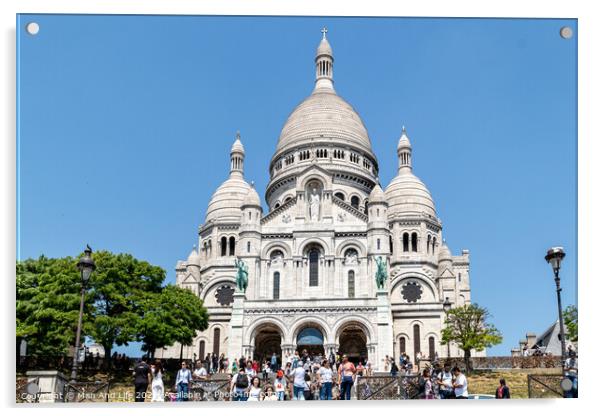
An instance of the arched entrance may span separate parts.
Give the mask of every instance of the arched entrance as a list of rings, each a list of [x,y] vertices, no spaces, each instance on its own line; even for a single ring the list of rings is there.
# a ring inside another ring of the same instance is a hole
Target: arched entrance
[[[339,351],[341,355],[347,355],[348,359],[355,364],[359,363],[360,360],[364,360],[368,357],[367,341],[367,337],[362,326],[355,323],[351,323],[346,325],[340,333],[339,338]]]
[[[320,355],[324,356],[324,335],[321,330],[316,327],[312,326],[307,326],[300,330],[298,334],[296,339],[297,349],[302,356],[305,350],[310,356]]]
[[[270,360],[274,352],[278,358],[278,362],[281,363],[281,356],[282,352],[281,348],[282,338],[281,333],[278,327],[272,324],[266,324],[257,330],[255,338],[253,359],[261,363],[265,360],[271,361]]]

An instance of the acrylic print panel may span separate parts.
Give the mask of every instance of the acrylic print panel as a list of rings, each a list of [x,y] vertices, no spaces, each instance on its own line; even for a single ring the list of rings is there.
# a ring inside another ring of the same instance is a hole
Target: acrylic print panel
[[[17,401],[77,401],[85,391],[93,401],[343,399],[359,400],[444,399],[455,395],[476,398],[574,397],[577,393],[576,100],[577,21],[569,19],[499,19],[66,15],[22,15],[17,16],[18,191],[17,292]],[[459,369],[438,384],[437,377],[446,363]],[[468,337],[467,315],[483,333]],[[561,299],[556,297],[555,271],[560,279]],[[259,386],[246,381],[245,374],[258,376]]]

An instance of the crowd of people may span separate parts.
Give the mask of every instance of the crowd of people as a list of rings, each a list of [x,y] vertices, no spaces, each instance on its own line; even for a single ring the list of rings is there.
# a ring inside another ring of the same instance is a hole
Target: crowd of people
[[[373,367],[369,360],[361,358],[355,365],[346,355],[332,353],[327,357],[320,354],[310,355],[306,350],[285,355],[281,361],[275,353],[261,361],[254,360],[250,357],[240,357],[229,362],[225,356],[209,355],[203,360],[197,360],[192,369],[186,361],[181,361],[181,366],[175,375],[175,381],[171,390],[167,393],[164,384],[164,367],[159,359],[149,365],[144,358],[134,367],[135,401],[145,401],[150,385],[151,401],[187,401],[192,397],[191,388],[195,382],[209,381],[214,374],[227,373],[228,382],[225,400],[240,401],[328,400],[350,400],[353,387],[358,377],[371,376]],[[418,375],[418,396],[413,398],[430,399],[468,399],[468,379],[457,366],[452,368],[449,362],[442,363],[438,360],[420,371]],[[415,368],[407,354],[402,354],[397,363],[394,357],[385,356],[384,365],[392,377],[417,374],[412,372],[419,369],[419,356]],[[495,398],[510,398],[510,391],[504,379],[500,379],[500,384],[495,393]]]

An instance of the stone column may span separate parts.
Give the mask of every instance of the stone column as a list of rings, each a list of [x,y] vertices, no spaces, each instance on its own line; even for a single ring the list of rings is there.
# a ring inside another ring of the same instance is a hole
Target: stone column
[[[230,334],[228,346],[228,355],[233,358],[238,358],[243,352],[243,328],[244,302],[246,299],[245,293],[237,291],[233,295],[234,299],[233,304],[232,313],[230,321]]]
[[[391,309],[388,297],[388,290],[384,288],[376,290],[377,300],[377,341],[378,345],[377,349],[376,356],[373,362],[377,371],[384,371],[383,364],[381,361],[386,355],[393,356],[393,330]]]

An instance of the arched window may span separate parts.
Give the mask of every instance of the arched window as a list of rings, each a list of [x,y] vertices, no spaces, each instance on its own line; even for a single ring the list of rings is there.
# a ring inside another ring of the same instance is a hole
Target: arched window
[[[462,274],[460,273],[459,272],[458,277],[459,282],[463,281],[462,280]]]
[[[249,242],[247,242],[247,253],[250,253],[251,249],[251,243]]]
[[[389,236],[389,239],[390,253],[393,253],[393,240],[391,236]]]
[[[221,238],[221,242],[220,246],[221,250],[221,256],[226,256],[227,254],[227,248],[228,242],[227,244],[227,239],[225,236]]]
[[[284,203],[285,201],[285,203],[291,200],[293,198],[291,196],[287,196],[285,199]]]
[[[352,196],[350,202],[352,207],[359,210],[359,197],[357,196]]]
[[[435,357],[435,339],[432,335],[430,338],[429,336],[429,357],[431,361],[433,361]]]
[[[364,213],[367,214],[368,214],[368,200],[366,200],[364,204]]]
[[[355,296],[355,272],[351,269],[348,273],[348,297],[350,298],[354,298]]]
[[[433,237],[432,242],[432,254],[435,254],[436,240],[437,240],[436,237]]]
[[[229,240],[229,254],[230,256],[234,256],[235,254],[235,246],[236,242],[235,241],[235,237],[231,236]]]
[[[204,358],[205,354],[205,341],[203,340],[202,339],[199,343],[199,356],[202,360]]]
[[[411,238],[411,242],[412,250],[413,252],[417,252],[417,233],[412,233]]]
[[[274,301],[279,299],[280,285],[280,272],[275,272],[273,276],[273,297]]]
[[[213,349],[213,353],[219,355],[220,341],[220,330],[219,328],[215,328],[214,330]]]
[[[429,234],[427,238],[427,253],[428,255],[430,251],[431,241],[431,235]]]
[[[406,339],[403,337],[402,336],[399,340],[400,354],[402,354],[406,352]]]
[[[404,233],[403,236],[403,252],[408,252],[409,250],[409,235],[408,233]]]
[[[319,280],[319,262],[320,252],[318,248],[311,248],[308,254],[309,260],[309,286],[318,286]]]
[[[380,250],[381,246],[380,239],[377,239],[377,250]]]
[[[280,207],[280,203],[276,203],[274,206],[274,209],[276,209]]]
[[[421,351],[420,350],[420,328],[418,324],[415,324],[413,328],[414,348],[414,359],[416,358],[416,354]]]
[[[338,192],[334,194],[335,197],[343,201],[345,201],[345,197],[343,193],[339,192]]]

